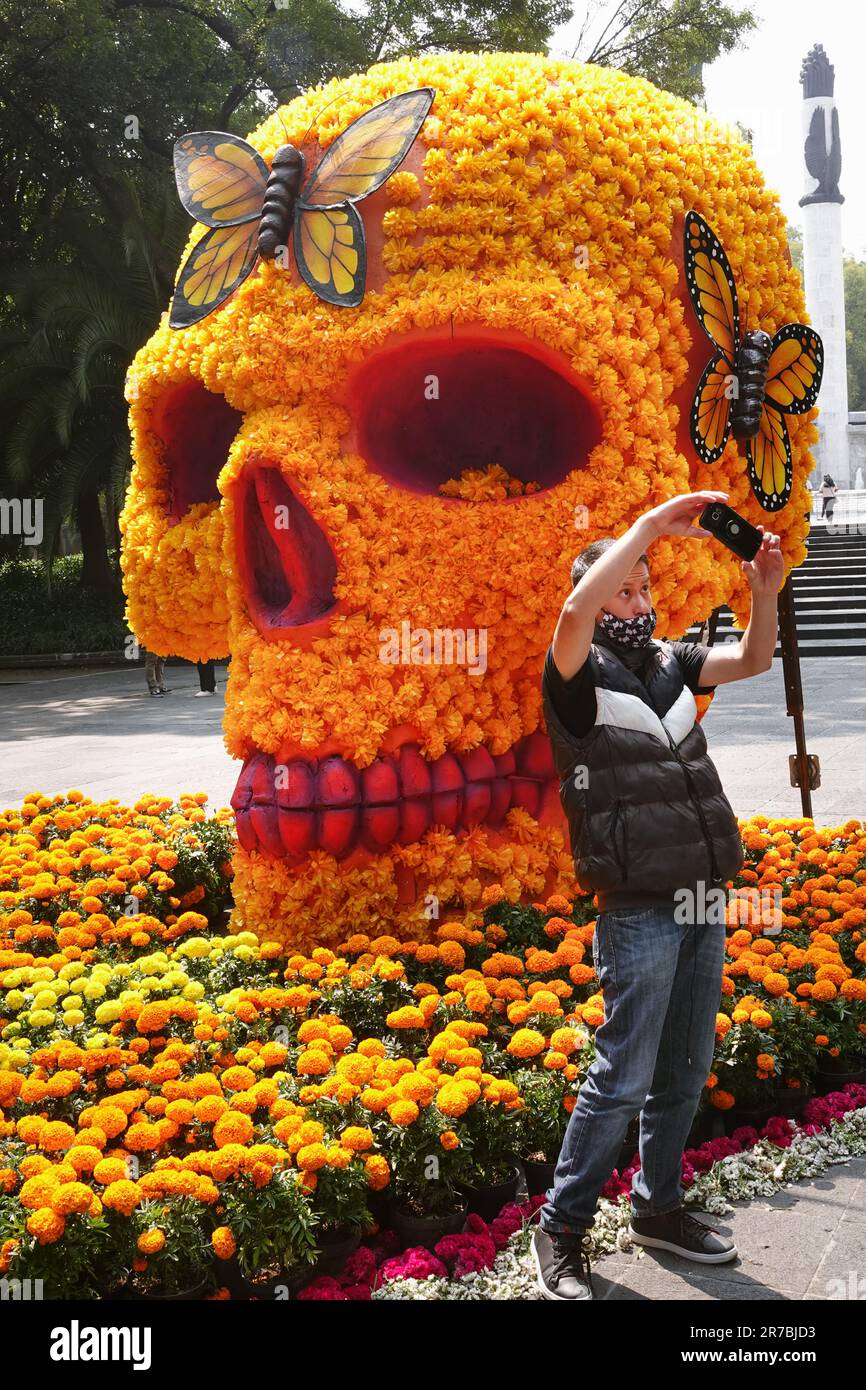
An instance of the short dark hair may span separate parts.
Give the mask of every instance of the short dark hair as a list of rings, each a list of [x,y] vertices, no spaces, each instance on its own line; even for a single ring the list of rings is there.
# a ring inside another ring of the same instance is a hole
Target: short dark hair
[[[593,542],[582,551],[573,562],[571,570],[571,578],[572,588],[576,587],[591,566],[612,546],[616,543],[617,538],[607,537]],[[638,558],[638,562],[643,561],[649,569],[649,562],[646,553],[642,553]]]

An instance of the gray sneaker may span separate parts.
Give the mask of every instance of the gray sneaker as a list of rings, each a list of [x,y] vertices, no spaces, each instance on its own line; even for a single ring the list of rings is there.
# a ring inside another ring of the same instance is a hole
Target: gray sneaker
[[[545,1299],[561,1301],[594,1300],[594,1294],[587,1250],[591,1242],[587,1234],[564,1234],[548,1232],[538,1223],[532,1237],[531,1250],[537,1273],[537,1281]]]
[[[681,1207],[674,1211],[662,1215],[638,1217],[632,1212],[628,1232],[630,1238],[638,1244],[663,1249],[700,1263],[722,1263],[737,1258],[738,1252],[735,1243],[712,1226],[701,1222]]]

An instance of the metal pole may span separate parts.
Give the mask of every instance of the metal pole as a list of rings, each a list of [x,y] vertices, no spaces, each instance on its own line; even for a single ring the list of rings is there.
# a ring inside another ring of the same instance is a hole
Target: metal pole
[[[813,816],[811,799],[812,769],[806,749],[802,687],[791,572],[778,594],[777,603],[787,708],[787,714],[793,718],[796,748],[795,761],[803,815],[809,818]]]

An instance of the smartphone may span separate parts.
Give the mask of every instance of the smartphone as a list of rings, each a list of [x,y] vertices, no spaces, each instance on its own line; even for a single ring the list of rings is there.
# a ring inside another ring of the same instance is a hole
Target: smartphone
[[[720,502],[714,502],[707,505],[701,513],[699,519],[700,526],[711,532],[713,536],[744,560],[751,561],[761,547],[763,534],[731,508]]]

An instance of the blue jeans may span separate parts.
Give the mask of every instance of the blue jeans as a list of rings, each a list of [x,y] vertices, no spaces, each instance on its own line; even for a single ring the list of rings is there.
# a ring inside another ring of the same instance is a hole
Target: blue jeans
[[[726,935],[724,923],[679,924],[672,908],[653,908],[599,913],[593,941],[593,960],[604,996],[604,1022],[595,1030],[596,1057],[585,1076],[566,1131],[554,1175],[538,1220],[547,1232],[585,1231],[593,1224],[597,1198],[613,1170],[630,1121],[640,1110],[640,1169],[634,1174],[630,1196],[632,1213],[637,1216],[663,1215],[682,1206],[682,1154],[714,1056],[716,1015],[719,1008]]]

